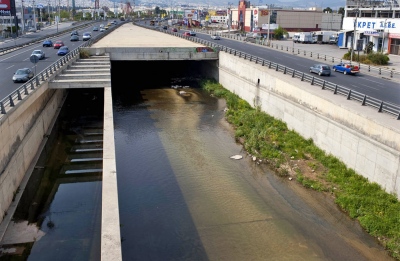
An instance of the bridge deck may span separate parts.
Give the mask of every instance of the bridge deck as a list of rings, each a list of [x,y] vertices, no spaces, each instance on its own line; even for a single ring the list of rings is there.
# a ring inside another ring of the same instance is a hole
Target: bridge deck
[[[133,25],[132,23],[128,23],[121,26],[111,33],[96,43],[92,45],[92,48],[122,47],[142,47],[146,48],[167,47],[198,47],[203,45],[194,43],[190,41],[167,34]]]

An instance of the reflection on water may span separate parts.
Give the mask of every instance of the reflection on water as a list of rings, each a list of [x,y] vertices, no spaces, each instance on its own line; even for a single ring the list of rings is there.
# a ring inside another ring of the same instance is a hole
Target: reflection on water
[[[88,91],[71,91],[66,101],[55,126],[29,180],[28,184],[13,216],[13,220],[9,225],[0,247],[0,260],[36,260],[41,261],[100,260],[101,193],[102,153],[103,105],[103,90],[92,90]]]
[[[382,249],[352,221],[342,213],[323,195],[299,188],[286,180],[277,177],[265,168],[252,162],[239,145],[234,143],[233,131],[224,120],[225,103],[208,95],[198,88],[179,89],[163,88],[142,90],[140,95],[125,90],[113,88],[116,149],[122,244],[123,260],[390,260]],[[243,160],[234,160],[229,157],[238,154],[245,156]],[[186,94],[178,93],[183,90]]]

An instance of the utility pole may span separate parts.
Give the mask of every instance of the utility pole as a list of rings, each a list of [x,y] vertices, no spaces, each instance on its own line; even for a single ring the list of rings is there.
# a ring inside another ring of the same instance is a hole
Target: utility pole
[[[24,15],[24,11],[23,0],[21,0],[21,11],[22,15],[21,13],[21,18],[22,32],[26,31],[25,30],[25,24]]]
[[[36,19],[35,15],[36,11],[35,0],[32,1],[33,11],[33,23],[35,31],[37,29],[36,24]]]
[[[359,11],[359,9],[354,9],[355,14],[354,27],[353,38],[351,50],[351,58],[350,62],[352,62],[354,50],[355,43],[356,37],[356,29],[357,19]]]

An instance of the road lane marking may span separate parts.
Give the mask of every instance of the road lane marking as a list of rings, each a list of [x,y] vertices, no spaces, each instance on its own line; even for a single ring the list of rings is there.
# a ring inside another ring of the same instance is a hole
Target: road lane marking
[[[379,88],[375,88],[368,86],[360,86],[362,87],[355,85],[351,85],[354,87],[359,89],[366,88],[364,87],[376,90],[381,90]]]
[[[14,67],[14,65],[11,66],[6,68],[7,69]]]
[[[385,85],[386,84],[382,83],[368,79],[364,78],[360,78],[360,79],[368,81],[381,85]]]

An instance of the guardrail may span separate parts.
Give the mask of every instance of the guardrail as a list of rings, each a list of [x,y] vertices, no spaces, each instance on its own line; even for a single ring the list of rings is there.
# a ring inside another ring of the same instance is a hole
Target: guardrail
[[[211,35],[216,34],[220,36],[225,38],[232,39],[240,41],[247,41],[259,45],[282,51],[285,51],[293,54],[302,55],[306,57],[315,58],[318,60],[320,59],[329,62],[333,64],[343,62],[347,62],[351,63],[351,61],[344,59],[315,52],[303,50],[298,48],[291,47],[289,46],[271,42],[267,46],[266,39],[262,38],[258,39],[254,38],[248,38],[239,34],[221,33],[215,31],[205,30],[194,30],[197,32],[206,33]],[[358,63],[354,62],[352,63],[358,64],[359,68],[366,70],[369,72],[374,72],[379,75],[386,76],[392,78],[400,79],[400,72],[395,71],[386,69],[379,67],[366,64]]]
[[[65,30],[55,33],[40,37],[28,42],[12,46],[0,48],[0,56],[16,50],[18,50],[24,47],[41,42],[46,39],[57,36],[62,35],[66,33],[70,32],[74,30],[80,29],[94,23],[98,22],[99,21],[94,21],[92,22],[87,23],[71,28],[69,28]]]
[[[272,62],[262,58],[245,53],[219,44],[195,37],[184,36],[180,33],[173,32],[166,30],[144,26],[139,24],[139,25],[148,28],[153,29],[182,38],[211,47],[217,48],[219,51],[223,51],[256,63],[274,70],[282,72],[289,75],[294,78],[298,78],[302,81],[308,82],[312,85],[319,86],[324,90],[328,90],[333,91],[333,94],[346,96],[347,100],[352,100],[360,102],[364,106],[369,106],[377,109],[377,111],[387,113],[396,116],[398,121],[400,118],[400,105],[395,104],[383,101],[356,91],[350,89],[343,86],[332,83],[302,72],[293,69],[289,67]]]
[[[70,52],[40,72],[31,79],[22,85],[6,97],[0,101],[0,122],[4,115],[8,113],[18,102],[22,100],[33,92],[40,87],[43,82],[47,80],[54,75],[57,75],[64,68],[66,64],[70,64],[80,53],[80,48],[90,46],[95,42],[101,39],[113,31],[124,23],[120,23],[116,26],[114,26],[109,29],[96,37],[85,42],[80,46]]]

